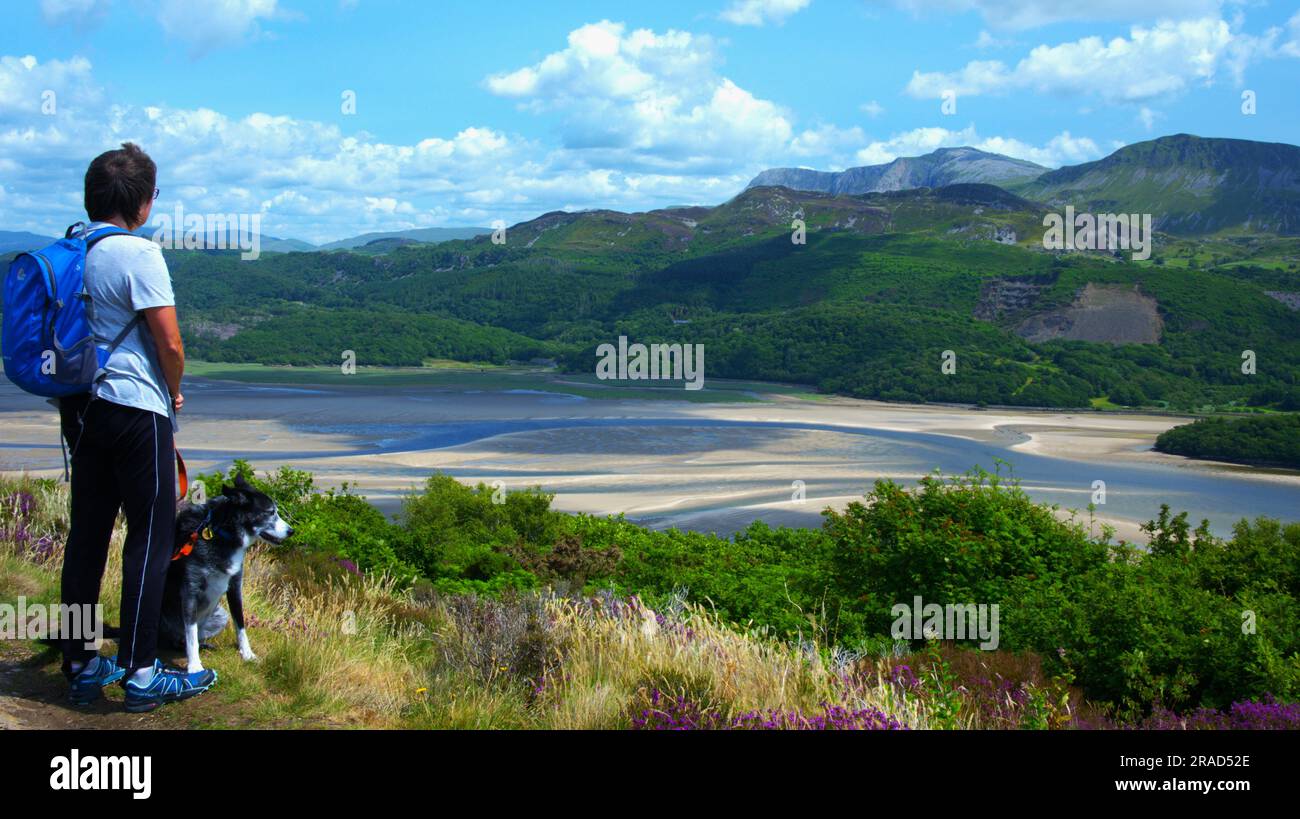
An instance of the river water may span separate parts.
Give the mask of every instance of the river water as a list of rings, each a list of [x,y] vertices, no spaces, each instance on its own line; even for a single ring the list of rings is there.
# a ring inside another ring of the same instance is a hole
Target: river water
[[[1083,511],[1103,481],[1106,497],[1097,514],[1135,524],[1155,517],[1162,502],[1225,535],[1241,517],[1300,518],[1300,479],[1238,468],[1189,467],[1162,457],[1145,464],[1140,457],[1074,459],[1020,451],[1020,435],[962,437],[933,431],[933,410],[916,409],[918,419],[932,421],[913,430],[873,426],[876,416],[840,406],[821,408],[814,402],[748,405],[691,405],[677,401],[590,400],[570,395],[520,390],[506,391],[272,387],[191,379],[187,385],[187,410],[178,442],[197,468],[222,468],[239,456],[266,470],[282,463],[313,471],[323,485],[349,480],[387,511],[397,511],[401,497],[437,469],[466,481],[501,481],[509,488],[538,485],[557,494],[557,508],[598,513],[622,513],[648,525],[732,532],[759,518],[774,524],[818,526],[820,510],[862,495],[877,477],[911,481],[936,470],[950,476],[979,467],[1014,477],[1034,499]],[[62,467],[52,413],[38,400],[0,382],[0,467],[54,473]],[[891,426],[907,416],[904,408],[893,411]]]

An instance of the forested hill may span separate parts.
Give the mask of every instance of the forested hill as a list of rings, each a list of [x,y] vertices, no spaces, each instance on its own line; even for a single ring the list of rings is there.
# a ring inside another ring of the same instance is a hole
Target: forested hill
[[[853,194],[967,183],[991,183],[1060,209],[1070,204],[1079,211],[1151,214],[1159,230],[1186,235],[1201,235],[1234,230],[1300,235],[1300,148],[1296,145],[1176,134],[1121,147],[1100,160],[1049,170],[1031,163],[966,147],[941,149],[920,157],[901,157],[887,164],[859,167],[831,173],[799,168],[777,168],[761,172],[749,185],[780,185],[794,189],[839,194]]]
[[[984,183],[939,188],[840,197],[769,187],[754,187],[721,205],[626,214],[612,211],[556,212],[508,228],[504,245],[484,236],[435,244],[395,243],[352,251],[273,253],[243,263],[231,252],[168,252],[190,356],[210,360],[338,364],[343,350],[354,350],[361,364],[416,365],[437,357],[490,363],[554,357],[571,370],[593,372],[596,346],[625,334],[633,340],[704,343],[706,376],[785,380],[853,396],[909,401],[945,401],[1036,406],[1300,407],[1300,240],[1267,233],[1194,238],[1158,234],[1150,260],[1134,261],[1125,254],[1044,251],[1042,244],[1045,206]],[[955,371],[941,371],[945,350],[954,354]],[[1242,372],[1247,350],[1255,372]]]
[[[1266,466],[1278,466],[1300,469],[1300,415],[1286,414],[1234,419],[1218,417],[1203,419],[1191,424],[1173,428],[1160,435],[1155,444],[1155,450],[1190,457]]]
[[[1025,195],[1053,204],[1071,203],[1079,210],[1110,210],[1121,207],[1125,212],[1152,213],[1160,230],[1180,234],[1207,234],[1227,230],[1266,231],[1291,235],[1300,234],[1300,147],[1288,144],[1199,137],[1181,133],[1124,147],[1101,160],[1051,171],[1016,189]]]

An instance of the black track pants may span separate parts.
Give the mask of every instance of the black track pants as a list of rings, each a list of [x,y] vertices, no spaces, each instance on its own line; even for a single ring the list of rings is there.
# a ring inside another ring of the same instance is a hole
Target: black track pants
[[[97,605],[114,523],[120,508],[126,514],[127,532],[123,548],[123,570],[118,663],[128,670],[153,666],[156,654],[163,589],[174,545],[176,497],[173,432],[169,419],[155,413],[98,399],[74,398],[60,399],[62,428],[73,453],[71,459],[71,523],[62,572],[62,602],[68,606]],[[85,647],[85,639],[63,640],[65,673],[73,661],[88,661],[95,652]]]

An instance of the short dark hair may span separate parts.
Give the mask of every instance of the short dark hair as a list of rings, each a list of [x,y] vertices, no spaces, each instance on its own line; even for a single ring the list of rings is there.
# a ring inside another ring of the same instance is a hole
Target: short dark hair
[[[157,171],[156,164],[143,150],[133,143],[125,142],[121,148],[105,152],[92,161],[85,176],[84,205],[90,220],[102,221],[117,217],[133,222],[144,205],[153,198]]]

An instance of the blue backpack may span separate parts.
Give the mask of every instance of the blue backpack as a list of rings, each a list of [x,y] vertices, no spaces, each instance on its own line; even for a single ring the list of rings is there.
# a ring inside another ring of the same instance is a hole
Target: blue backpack
[[[80,221],[67,229],[65,237],[40,251],[20,254],[11,262],[4,286],[3,324],[0,339],[5,375],[23,390],[41,396],[53,398],[88,392],[99,377],[110,355],[142,320],[138,313],[106,346],[100,346],[91,331],[87,311],[89,300],[83,282],[87,253],[96,243],[112,235],[135,235],[115,226],[89,231]]]

